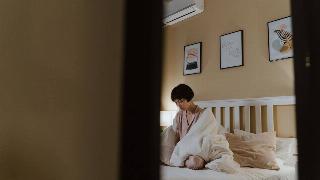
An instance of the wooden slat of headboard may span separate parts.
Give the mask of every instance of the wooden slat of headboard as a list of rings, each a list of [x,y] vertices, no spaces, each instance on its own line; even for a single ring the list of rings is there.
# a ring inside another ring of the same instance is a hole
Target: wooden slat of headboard
[[[230,107],[225,107],[224,112],[224,124],[225,126],[224,127],[226,128],[227,132],[230,132]]]
[[[274,131],[273,108],[276,105],[295,105],[295,96],[281,96],[277,97],[267,97],[261,98],[239,99],[220,100],[208,101],[197,101],[196,104],[203,108],[210,107],[210,108],[215,107],[216,111],[215,116],[218,122],[221,124],[221,108],[224,108],[224,124],[228,131],[231,131],[230,126],[231,121],[230,116],[230,107],[234,107],[233,109],[234,129],[240,129],[240,106],[244,107],[244,130],[250,132],[250,108],[251,106],[255,107],[256,133],[262,132],[262,123],[261,112],[262,114],[261,106],[267,106],[267,131]]]
[[[234,124],[234,129],[239,129],[240,131],[240,110],[239,106],[235,106],[233,110],[233,114]]]
[[[274,127],[273,114],[273,106],[272,104],[268,104],[267,107],[267,131],[274,131]]]

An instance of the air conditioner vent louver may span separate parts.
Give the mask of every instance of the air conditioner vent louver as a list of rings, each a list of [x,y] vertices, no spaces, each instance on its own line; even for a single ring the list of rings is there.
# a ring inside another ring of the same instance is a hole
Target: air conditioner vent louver
[[[180,19],[191,14],[195,12],[197,10],[193,10],[195,11],[192,11],[186,14],[182,14],[181,16],[177,16],[176,18],[171,20],[167,22],[167,24],[171,23]]]
[[[165,7],[163,23],[166,25],[171,25],[191,17],[200,13],[203,12],[204,8],[203,0],[173,0],[171,1],[167,1],[166,0],[164,8]]]

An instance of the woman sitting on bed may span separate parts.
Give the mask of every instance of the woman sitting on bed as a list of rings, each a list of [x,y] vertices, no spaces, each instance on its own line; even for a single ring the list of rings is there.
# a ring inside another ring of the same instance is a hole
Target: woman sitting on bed
[[[192,102],[192,99],[194,96],[193,90],[187,85],[183,84],[180,84],[174,88],[171,93],[171,97],[172,101],[176,103],[176,104],[179,108],[180,109],[173,121],[173,123],[172,127],[175,132],[177,137],[179,141],[187,134],[190,129],[197,121],[200,115],[203,111],[203,110]],[[185,166],[191,169],[201,169],[205,166],[205,162],[201,157],[192,155],[187,158],[185,162]]]

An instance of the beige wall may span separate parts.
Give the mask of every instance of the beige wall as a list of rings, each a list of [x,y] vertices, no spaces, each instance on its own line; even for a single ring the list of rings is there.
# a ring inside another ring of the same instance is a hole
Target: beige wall
[[[82,0],[1,0],[0,5],[0,83],[0,179],[13,180],[58,180],[117,179],[118,134],[120,107],[120,98],[122,23],[123,1],[115,0],[110,1]]]
[[[267,22],[290,15],[290,0],[243,0],[239,1],[231,0],[205,0],[205,8],[204,12],[187,20],[165,28],[165,48],[164,55],[162,99],[161,110],[172,110],[176,109],[175,104],[170,101],[170,94],[173,87],[180,83],[185,83],[191,86],[195,92],[195,100],[209,100],[247,98],[294,95],[293,83],[294,79],[293,74],[293,60],[289,59],[270,63],[268,56],[268,41]],[[220,70],[220,48],[219,39],[220,35],[238,30],[244,30],[244,66],[242,67]],[[183,76],[183,47],[188,44],[200,41],[203,42],[202,61],[202,73],[195,75]],[[291,115],[295,112],[292,110]],[[290,129],[294,129],[293,125]]]

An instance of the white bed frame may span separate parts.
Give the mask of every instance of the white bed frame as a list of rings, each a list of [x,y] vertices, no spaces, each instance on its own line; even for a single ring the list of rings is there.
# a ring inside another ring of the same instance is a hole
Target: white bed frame
[[[224,118],[224,126],[230,133],[230,123],[231,121],[230,116],[233,112],[233,129],[240,129],[240,107],[243,107],[244,123],[244,130],[250,132],[250,106],[255,108],[256,133],[262,132],[262,120],[261,116],[262,110],[261,111],[262,106],[267,106],[267,131],[274,131],[274,121],[273,116],[274,106],[283,105],[295,105],[295,96],[279,96],[277,97],[265,97],[261,98],[239,99],[220,100],[206,101],[196,101],[195,104],[202,108],[215,108],[215,116],[217,121],[221,123],[221,109],[224,108],[223,114]],[[233,108],[232,113],[229,109]]]

